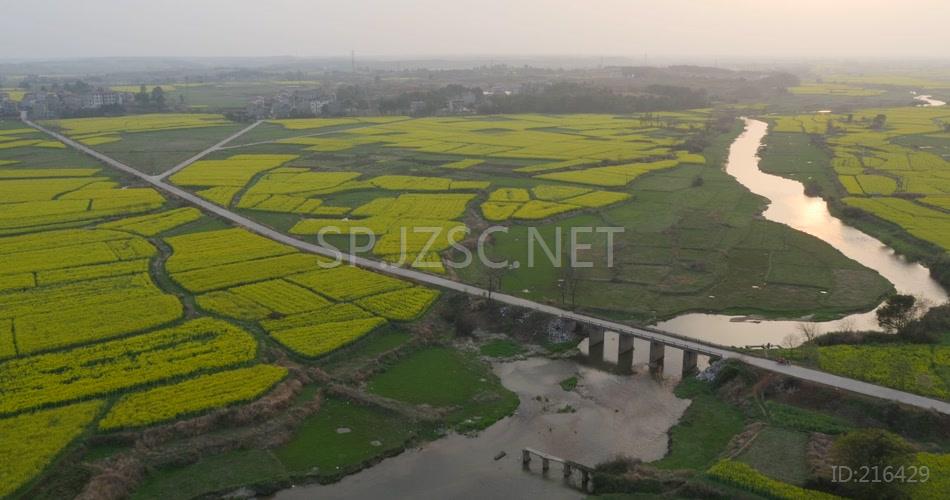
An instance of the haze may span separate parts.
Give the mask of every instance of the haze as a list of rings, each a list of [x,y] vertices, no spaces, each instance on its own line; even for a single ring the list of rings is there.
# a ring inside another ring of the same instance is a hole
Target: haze
[[[87,3],[68,0],[34,0],[30,2],[10,2],[3,6],[4,29],[0,34],[0,59],[122,56],[347,56],[351,49],[364,56],[504,55],[705,56],[772,57],[905,57],[936,58],[950,56],[949,3],[939,0],[798,0],[794,2],[751,0],[601,0],[584,2],[575,0],[482,0],[478,2],[448,2],[444,0],[317,0],[96,0]]]

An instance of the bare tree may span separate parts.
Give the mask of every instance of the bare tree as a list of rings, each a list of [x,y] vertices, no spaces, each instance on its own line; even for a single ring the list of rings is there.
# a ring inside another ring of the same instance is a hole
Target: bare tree
[[[816,323],[808,322],[800,322],[798,325],[798,329],[804,342],[808,342],[813,340],[819,336],[820,332],[820,327]]]
[[[801,337],[794,334],[788,334],[783,338],[782,343],[783,346],[788,349],[792,349],[796,347],[800,343]]]

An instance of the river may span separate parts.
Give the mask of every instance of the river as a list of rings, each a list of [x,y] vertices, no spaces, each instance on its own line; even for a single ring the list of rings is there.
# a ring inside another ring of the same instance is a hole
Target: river
[[[946,105],[946,102],[936,99],[929,95],[915,95],[915,99],[922,102],[921,106],[931,107],[942,106]]]
[[[580,490],[563,485],[560,466],[553,463],[547,477],[541,475],[537,457],[531,470],[522,470],[520,449],[530,447],[587,465],[593,465],[621,454],[647,461],[659,459],[666,454],[668,443],[667,432],[681,417],[690,402],[673,396],[671,380],[658,380],[645,373],[628,376],[617,375],[581,365],[572,360],[531,359],[495,364],[494,370],[506,387],[518,394],[521,402],[516,414],[500,421],[472,438],[454,434],[391,458],[331,485],[308,485],[281,491],[274,497],[279,500],[375,498],[452,499],[510,498],[581,499],[585,496]],[[572,376],[578,376],[579,382],[575,391],[563,391],[558,382]],[[558,412],[568,404],[576,412]],[[506,456],[495,461],[495,456],[503,450]]]
[[[800,182],[765,173],[760,170],[758,153],[768,129],[767,123],[753,119],[745,119],[745,130],[734,142],[730,149],[726,171],[751,191],[768,199],[770,203],[763,215],[766,219],[784,224],[823,240],[850,258],[878,272],[892,283],[899,292],[916,295],[936,304],[947,301],[947,294],[939,284],[930,277],[928,269],[919,264],[910,262],[880,241],[844,223],[831,214],[825,201],[820,198],[806,196],[803,186]],[[790,335],[800,336],[802,321],[760,320],[737,316],[696,313],[682,315],[656,325],[661,329],[724,345],[755,345],[767,343],[780,344]],[[878,329],[872,312],[850,315],[838,320],[812,323],[819,332],[847,329]],[[927,100],[936,104],[942,101]]]
[[[452,435],[405,452],[331,485],[309,485],[283,490],[273,497],[279,500],[412,497],[416,499],[471,498],[521,498],[580,499],[586,495],[563,484],[559,467],[555,464],[546,478],[539,473],[536,459],[532,470],[522,470],[519,451],[527,446],[590,465],[622,454],[649,462],[663,457],[668,449],[667,430],[679,420],[689,403],[674,396],[671,389],[680,370],[680,355],[671,353],[664,364],[664,373],[671,377],[658,379],[642,372],[622,376],[579,364],[575,361],[538,358],[496,364],[492,367],[505,386],[517,393],[522,403],[514,416],[503,419],[474,437]],[[805,196],[802,184],[760,171],[758,153],[767,132],[766,122],[746,118],[745,129],[730,148],[726,171],[751,191],[771,201],[763,217],[818,237],[849,257],[873,269],[892,282],[900,292],[916,294],[933,302],[944,302],[948,297],[923,266],[909,262],[878,240],[844,224],[831,215],[824,200]],[[799,334],[802,321],[761,321],[726,315],[688,314],[657,324],[662,329],[726,345],[781,343],[788,334]],[[873,311],[815,325],[824,331],[843,328],[875,328]],[[603,357],[608,364],[618,362],[616,333],[606,332]],[[649,351],[644,341],[636,341],[632,360],[624,359],[624,365],[643,366]],[[557,383],[576,374],[581,381],[575,391],[564,391]],[[557,412],[568,405],[577,412]],[[933,106],[942,102],[928,99],[923,101]],[[579,346],[586,354],[586,341]],[[496,461],[497,453],[507,453]]]

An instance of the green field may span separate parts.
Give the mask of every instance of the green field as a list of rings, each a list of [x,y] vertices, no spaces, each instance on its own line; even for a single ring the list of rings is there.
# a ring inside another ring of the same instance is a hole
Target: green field
[[[828,316],[870,308],[889,289],[885,281],[825,245],[779,225],[756,220],[764,204],[716,167],[721,164],[732,134],[717,136],[702,156],[684,152],[679,144],[698,129],[702,113],[669,114],[669,121],[659,128],[641,118],[602,115],[477,117],[450,119],[345,119],[281,120],[263,124],[237,141],[250,146],[222,150],[171,179],[205,197],[273,227],[315,242],[320,229],[339,226],[344,233],[363,225],[376,235],[377,243],[367,256],[399,262],[399,232],[422,226],[472,230],[499,221],[508,228],[508,234],[496,233],[487,253],[495,260],[519,261],[520,267],[499,273],[503,291],[533,299],[643,320],[666,318],[689,310],[795,316],[810,312]],[[607,268],[605,234],[581,235],[578,242],[594,244],[594,250],[578,256],[596,264],[570,277],[577,291],[569,295],[558,283],[566,278],[535,244],[535,266],[528,267],[528,227],[537,227],[549,246],[555,245],[555,228],[561,227],[563,246],[572,227],[622,227],[625,232],[614,239],[615,267]],[[427,272],[447,273],[444,259],[452,258],[445,232],[427,254],[420,255],[427,235],[407,239],[407,263]],[[285,160],[277,167],[260,163],[257,171],[239,179],[208,176],[208,168],[229,169],[253,158],[278,158]],[[453,271],[465,280],[485,287],[488,272],[477,264]],[[350,248],[347,234],[328,236],[327,241],[345,250]],[[587,185],[585,177],[620,179],[605,186]],[[461,162],[466,168],[443,168]]]
[[[133,499],[193,498],[211,493],[232,490],[248,484],[278,482],[287,475],[281,462],[268,450],[251,450],[230,452],[205,458],[193,465],[183,468],[161,470],[150,476],[132,496]]]
[[[806,448],[808,437],[806,433],[779,428],[765,427],[756,437],[750,446],[737,456],[736,460],[748,464],[760,472],[773,479],[803,487],[810,475],[806,460]]]
[[[783,116],[777,117],[768,143],[778,142],[777,158],[771,160],[772,150],[766,151],[763,169],[787,176],[815,176],[822,188],[821,193],[833,201],[850,221],[857,221],[857,226],[890,243],[897,239],[896,248],[913,256],[933,259],[950,249],[950,216],[947,212],[950,202],[950,183],[945,174],[950,164],[944,155],[950,143],[944,124],[950,116],[950,111],[940,107],[865,108],[855,113]],[[791,163],[788,154],[782,152],[782,141],[803,143],[805,134],[811,134],[810,142],[820,141],[825,151],[824,159],[813,151],[809,156],[811,162]]]
[[[161,173],[243,128],[245,125],[229,125],[192,129],[122,134],[120,141],[99,145],[94,148],[147,174],[153,175]]]
[[[478,361],[466,355],[447,348],[427,348],[400,360],[368,381],[368,390],[373,393],[414,404],[422,404],[451,409],[447,419],[463,430],[484,428],[514,411],[518,405],[518,397],[503,387],[497,379]]]
[[[701,471],[709,467],[716,459],[732,437],[742,431],[745,421],[741,411],[717,397],[715,390],[710,384],[693,379],[681,381],[675,392],[678,397],[691,399],[692,402],[679,422],[670,431],[670,449],[666,457],[652,464],[664,469],[689,469]]]
[[[439,299],[438,291],[355,267],[321,268],[325,260],[201,214],[14,123],[0,122],[0,374],[0,425],[31,440],[5,440],[0,453],[30,459],[10,462],[5,493],[29,495],[38,478],[61,467],[79,467],[76,451],[94,435],[141,430],[226,410],[238,416],[250,401],[281,394],[298,381],[310,384],[291,403],[300,407],[321,393],[322,405],[286,442],[265,450],[233,450],[218,456],[159,459],[139,494],[150,497],[203,495],[249,483],[274,483],[292,477],[329,482],[403,448],[412,439],[432,437],[433,426],[475,432],[514,412],[519,401],[476,355],[438,344],[450,332],[427,313]],[[555,230],[587,226],[623,226],[614,243],[615,268],[606,267],[606,237],[597,234],[586,257],[600,265],[570,275],[549,262],[509,269],[499,276],[503,290],[542,301],[630,319],[657,319],[688,311],[757,312],[776,315],[829,314],[868,309],[890,288],[883,279],[813,238],[758,218],[765,204],[720,170],[727,145],[739,130],[704,136],[709,110],[647,116],[547,115],[409,119],[402,117],[275,121],[250,133],[242,142],[279,141],[220,150],[172,176],[171,181],[208,199],[312,242],[325,226],[369,227],[379,239],[365,254],[397,262],[400,230],[421,226],[474,231],[496,222],[509,228],[493,240],[488,254],[526,263],[529,226],[553,240]],[[230,134],[239,126],[211,114],[155,114],[54,121],[48,125],[147,172],[159,172]],[[742,413],[714,398],[710,389],[686,384],[679,390],[695,401],[672,434],[672,450],[661,466],[705,470],[744,421]],[[408,250],[418,268],[484,285],[488,272],[476,265],[456,272],[444,266],[449,241],[425,249],[425,239],[411,238]],[[364,399],[327,396],[300,369],[320,366],[331,382],[369,393]],[[513,356],[522,348],[504,339],[482,345],[482,356]],[[221,427],[227,419],[213,422],[208,444],[195,440],[199,454],[232,431]],[[410,414],[434,406],[444,416],[431,424],[410,423]],[[863,189],[887,191],[886,181],[852,174]],[[698,135],[711,142],[701,154],[689,151],[685,143]],[[263,423],[245,422],[236,433],[263,432]],[[139,446],[121,446],[109,454],[140,454]],[[354,402],[381,398],[395,400],[380,406]],[[777,412],[790,422],[804,417]],[[208,472],[225,466],[226,475]]]
[[[291,441],[273,452],[288,471],[295,473],[306,473],[329,477],[340,477],[373,457],[400,449],[413,435],[413,427],[408,421],[386,412],[343,400],[329,399],[323,403],[320,411],[302,424]]]

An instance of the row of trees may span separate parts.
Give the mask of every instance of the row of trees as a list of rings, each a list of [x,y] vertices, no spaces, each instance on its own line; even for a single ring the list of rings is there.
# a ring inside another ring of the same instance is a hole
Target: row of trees
[[[650,85],[635,93],[621,94],[600,86],[567,82],[560,82],[549,85],[524,85],[520,93],[486,95],[481,88],[475,87],[470,88],[454,84],[435,89],[406,92],[379,100],[379,111],[385,114],[399,114],[408,113],[414,103],[424,103],[422,114],[432,114],[445,109],[450,100],[468,97],[470,106],[474,111],[484,114],[523,113],[638,113],[707,107],[711,100],[704,90],[670,85]],[[368,100],[367,92],[360,87],[346,86],[337,90],[337,100],[349,102],[357,107]]]
[[[149,92],[144,84],[140,86],[139,92],[135,94],[135,102],[136,106],[145,109],[151,109],[157,111],[163,111],[166,107],[166,98],[164,90],[161,86],[156,86]]]
[[[668,85],[651,85],[636,94],[618,94],[609,89],[590,85],[566,82],[533,88],[527,86],[522,93],[507,95],[494,95],[479,108],[479,112],[492,113],[632,113],[679,110],[709,106],[709,98],[704,90]]]

